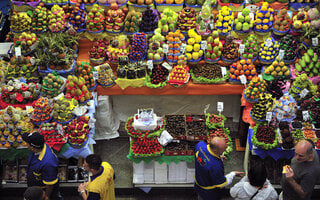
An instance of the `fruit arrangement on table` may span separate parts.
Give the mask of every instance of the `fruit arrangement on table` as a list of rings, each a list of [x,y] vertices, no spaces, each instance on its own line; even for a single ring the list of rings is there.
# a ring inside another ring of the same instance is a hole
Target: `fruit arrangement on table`
[[[126,35],[119,35],[111,42],[107,49],[108,61],[112,62],[113,63],[118,63],[118,58],[128,56],[129,54],[130,45],[129,40]]]
[[[241,55],[241,59],[252,59],[250,60],[255,61],[257,59],[259,47],[257,39],[258,38],[254,35],[250,35],[245,39],[243,44],[245,45],[244,51]]]
[[[93,72],[97,71],[96,70],[95,68],[91,66],[88,62],[77,62],[76,70],[75,71],[75,75],[79,77],[82,77],[85,81],[85,85],[88,89],[94,89],[96,85],[96,83],[93,77]]]
[[[172,84],[173,85],[181,86],[185,84],[189,81],[189,78],[190,76],[188,72],[189,72],[189,67],[185,65],[176,65],[172,70],[169,75],[168,83]]]
[[[226,121],[226,117],[224,115],[220,114],[217,115],[215,114],[206,113],[206,125],[209,129],[213,129],[220,128],[224,127],[224,122]]]
[[[148,6],[153,5],[153,0],[129,0],[129,1],[133,6],[134,4],[134,8],[136,5],[140,7],[144,7]]]
[[[146,74],[146,64],[144,61],[140,61],[133,63],[128,63],[128,58],[126,57],[127,58],[126,61],[122,62],[119,61],[119,64],[117,70],[117,80],[119,80],[119,78],[126,79],[137,79],[144,78]]]
[[[284,54],[283,58],[282,58],[285,63],[288,64],[293,63],[296,59],[298,51],[299,45],[296,38],[295,38],[291,35],[287,35],[285,36],[280,38],[279,43],[279,49],[285,51]]]
[[[166,125],[166,121],[162,118],[162,122],[160,126],[158,122],[156,128],[153,130],[143,130],[135,129],[133,125],[134,121],[134,117],[129,117],[125,125],[125,129],[126,129],[128,135],[132,138],[149,138],[156,137],[160,136],[162,131],[164,130],[164,126]],[[138,118],[137,114],[136,116],[136,120]]]
[[[290,78],[291,73],[290,72],[290,67],[285,64],[284,62],[277,58],[276,60],[272,62],[272,64],[265,69],[263,73],[263,79],[264,79],[269,81],[274,79],[275,77]]]
[[[178,14],[178,21],[177,28],[182,32],[186,32],[191,29],[194,29],[196,26],[196,15],[197,15],[195,10],[194,9],[187,6],[186,5]]]
[[[293,120],[296,116],[297,109],[297,105],[295,100],[288,92],[284,92],[283,96],[278,100],[276,100],[274,101],[273,114],[278,120],[279,121],[289,121]],[[281,112],[282,114],[279,113]]]
[[[226,81],[229,77],[229,72],[227,72],[223,77],[221,66],[217,65],[203,64],[195,66],[190,70],[191,77],[194,83],[215,84],[221,84],[226,82]]]
[[[97,70],[98,72],[98,77],[97,82],[101,85],[105,87],[111,86],[114,85],[115,82],[114,82],[116,78],[115,77],[112,69],[111,68],[109,64],[105,63],[105,64],[99,66]]]
[[[314,95],[316,96],[312,96],[312,98],[304,100],[300,105],[300,109],[306,111],[308,111],[310,119],[311,119],[312,123],[316,123],[319,122],[320,118],[320,108],[319,110],[320,105],[320,101],[319,94]],[[309,128],[314,128],[312,127],[306,127]]]
[[[319,76],[320,66],[320,60],[318,54],[313,51],[312,49],[308,49],[306,53],[299,59],[299,62],[295,63],[295,74],[304,74],[308,75],[309,78],[311,78]]]
[[[308,13],[303,9],[299,9],[298,13],[297,14],[293,16],[292,21],[293,25],[292,23],[293,28],[292,26],[293,31],[298,33],[302,33],[304,28],[308,27],[310,24],[308,18]]]
[[[251,139],[252,140],[252,144],[256,146],[267,150],[275,148],[278,144],[276,137],[275,127],[270,126],[261,124],[260,125],[256,125],[253,129],[253,135]]]
[[[270,82],[268,84],[266,88],[266,91],[271,94],[273,98],[280,99],[283,95],[283,91],[286,87],[286,82],[282,79],[284,78],[277,77]]]
[[[136,157],[150,157],[159,156],[164,152],[164,148],[159,143],[157,138],[137,137],[139,138],[134,138],[130,143],[130,152],[132,152],[133,156]]]
[[[168,79],[169,72],[166,68],[161,65],[158,64],[152,68],[151,73],[146,76],[146,80],[145,83],[147,87],[154,88],[161,88],[165,86],[166,86]]]
[[[217,30],[213,31],[211,35],[207,38],[207,46],[206,50],[205,57],[206,62],[211,63],[215,62],[219,60],[222,52],[222,47],[223,47],[222,43],[219,38],[219,34]]]
[[[278,55],[279,51],[279,45],[278,41],[276,41],[272,38],[267,38],[261,45],[259,51],[259,59],[261,63],[266,64],[270,64],[275,60],[277,55]]]
[[[231,65],[229,71],[230,71],[229,78],[229,82],[238,83],[240,83],[240,77],[241,75],[245,75],[246,79],[250,81],[255,77],[257,76],[257,72],[256,71],[255,66],[250,59],[244,60],[243,58],[242,60],[235,62]]]
[[[32,116],[31,118],[34,124],[39,125],[45,122],[46,122],[50,121],[51,117],[51,114],[53,110],[53,100],[41,96],[35,103],[33,107],[33,111]]]
[[[186,115],[186,139],[189,140],[201,140],[206,139],[207,135],[206,119],[205,115]]]
[[[7,80],[15,78],[20,78],[22,77],[28,81],[33,80],[37,80],[39,77],[39,72],[38,74],[36,65],[34,65],[33,61],[30,56],[25,56],[27,57],[21,56],[18,57],[14,56],[12,58],[11,56],[9,63],[8,63],[6,68],[7,72],[6,77]]]
[[[49,21],[48,24],[49,30],[54,33],[59,32],[60,32],[64,31],[67,25],[66,17],[67,19],[67,17],[64,11],[60,6],[56,5],[52,6],[50,13],[49,11],[48,13],[48,17],[47,17]]]
[[[230,10],[232,9],[226,6],[223,6],[219,11],[218,15],[216,17],[215,29],[218,31],[220,36],[225,36],[232,31],[232,23],[234,19],[234,13]]]
[[[250,113],[251,118],[255,120],[256,121],[266,121],[266,116],[267,112],[271,112],[272,108],[273,108],[274,100],[271,94],[266,93],[262,93],[261,95],[260,93],[260,97],[255,104],[254,104]]]
[[[44,138],[46,144],[47,144],[51,147],[58,144],[65,144],[67,141],[67,134],[65,134],[63,129],[61,125],[55,122],[52,122],[48,123],[42,123],[38,131]]]
[[[65,87],[65,79],[54,72],[55,73],[50,73],[46,76],[43,78],[42,85],[42,91],[41,89],[42,95],[43,97],[52,98],[57,96],[61,93],[62,93]]]
[[[74,118],[74,116],[72,112],[74,109],[74,108],[78,106],[78,101],[74,99],[67,99],[63,97],[62,97],[59,99],[54,101],[54,109],[52,117],[53,117],[52,120],[59,123],[64,124],[68,123],[70,120]]]
[[[39,33],[46,31],[48,26],[48,16],[50,11],[48,11],[46,7],[43,6],[45,5],[40,3],[38,6],[36,6],[34,10],[30,11],[28,11],[32,13],[31,16],[31,29],[30,29],[32,32]]]
[[[2,107],[6,107],[5,105],[8,104],[9,104],[24,108],[26,104],[28,104],[32,103],[39,98],[40,93],[42,85],[38,83],[24,83],[19,81],[21,80],[14,79],[9,81],[7,82],[9,83],[1,85],[1,104],[6,104],[0,106]]]
[[[179,143],[176,142],[172,142],[166,145],[165,148],[164,155],[169,156],[175,156],[186,155],[187,143],[187,141],[180,141]]]
[[[36,47],[37,49],[36,43],[38,38],[37,37],[35,33],[32,33],[22,32],[18,39],[15,41],[13,46],[12,47],[12,53],[15,53],[15,48],[20,47],[22,56],[23,55],[27,55],[33,52]]]
[[[164,55],[162,44],[163,46],[165,39],[165,37],[161,35],[161,30],[162,29],[158,28],[154,30],[155,34],[151,37],[149,41],[148,54],[148,60],[153,60],[154,65],[155,64],[159,64],[163,61]]]
[[[172,63],[176,63],[178,61],[178,57],[181,55],[182,55],[181,49],[183,42],[185,39],[184,35],[182,34],[180,30],[176,30],[175,32],[169,32],[166,36],[166,38],[168,46],[168,52],[166,57],[168,62]]]
[[[256,102],[260,96],[260,94],[264,93],[266,89],[267,85],[266,81],[258,77],[257,77],[252,78],[252,79],[248,85],[245,89],[243,93],[243,95],[246,100],[247,101],[251,103]]]
[[[255,16],[254,27],[254,31],[258,34],[264,34],[268,33],[273,25],[274,17],[274,10],[270,7],[268,2],[264,2],[260,8],[260,9],[256,11]]]
[[[275,17],[273,27],[273,33],[277,35],[285,35],[290,29],[290,27],[292,23],[292,21],[287,11],[287,9],[280,9]]]
[[[108,52],[107,51],[109,48],[109,46],[107,50],[107,47],[109,44],[110,43],[109,40],[102,39],[98,39],[94,41],[91,48],[89,52],[89,58],[91,63],[96,64],[100,64],[104,63]]]
[[[126,34],[128,33],[132,34],[136,32],[139,32],[140,29],[139,28],[142,16],[142,14],[141,13],[134,10],[130,10],[127,15],[124,22],[124,31]]]
[[[294,138],[290,130],[289,123],[285,122],[280,122],[279,125],[279,129],[281,137],[281,143],[279,142],[282,148],[287,149],[292,149],[294,146]]]
[[[10,25],[10,29],[14,32],[22,32],[30,29],[31,22],[31,18],[26,14],[28,13],[16,12],[14,10],[13,15],[11,15]]]
[[[158,26],[161,30],[161,32],[165,34],[169,32],[173,32],[175,29],[177,24],[178,18],[178,14],[169,8],[165,8],[163,12],[160,15],[160,20],[158,22]]]
[[[241,15],[238,14],[237,20],[236,18],[234,21],[234,28],[235,32],[240,33],[249,33],[251,30],[254,24],[254,19],[251,18],[250,14],[250,10],[248,8],[244,8],[241,12]]]
[[[202,36],[198,34],[195,30],[196,29],[192,29],[188,30],[188,38],[187,42],[186,51],[187,61],[193,63],[197,62],[201,60],[204,53],[204,51],[201,47]]]
[[[68,6],[66,5],[62,6],[66,14],[67,19],[72,26],[77,32],[81,32],[85,30],[86,30],[86,21],[87,13],[84,4],[80,4],[76,6]]]
[[[90,117],[88,116],[81,116],[76,119],[74,119],[70,122],[68,124],[66,130],[67,128],[68,138],[68,142],[71,146],[76,147],[80,147],[86,143],[89,133],[89,125],[88,125]]]
[[[138,32],[140,33],[134,33],[132,41],[131,46],[128,57],[131,62],[141,61],[145,59],[147,52],[147,47],[146,34],[142,32],[143,33]]]
[[[303,74],[297,76],[293,82],[292,85],[289,90],[290,95],[297,101],[302,99],[301,96],[301,92],[305,89],[306,89],[311,93],[314,95],[316,94],[317,90],[317,86],[312,84],[312,83],[308,78],[307,74],[303,73]]]
[[[225,62],[230,63],[237,61],[240,55],[239,52],[239,44],[234,42],[233,38],[232,37],[228,37],[225,41],[225,43],[223,44],[221,56],[222,56],[222,60]]]
[[[81,103],[85,103],[91,99],[92,97],[92,95],[85,84],[86,82],[86,80],[82,77],[81,76],[79,77],[72,75],[68,75],[66,83],[66,88],[65,97],[69,99],[73,98],[79,102],[81,105]]]
[[[98,4],[94,4],[92,9],[87,13],[86,27],[87,31],[95,33],[102,32],[104,29],[104,24],[105,18],[104,11]]]
[[[107,32],[116,33],[120,33],[122,30],[126,16],[127,12],[128,14],[128,9],[126,8],[120,9],[116,3],[113,3],[111,7],[111,9],[105,10],[105,29]]]
[[[157,10],[155,9],[151,9],[150,7],[146,7],[148,8],[142,13],[142,18],[140,24],[140,31],[145,33],[147,34],[152,33],[153,35],[153,31],[158,27],[158,22],[160,18],[160,16]]]

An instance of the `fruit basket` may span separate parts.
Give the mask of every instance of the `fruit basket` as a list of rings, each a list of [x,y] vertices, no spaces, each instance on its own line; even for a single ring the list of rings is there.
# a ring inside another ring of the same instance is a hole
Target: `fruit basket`
[[[277,147],[278,143],[276,137],[277,139],[277,135],[275,131],[275,128],[267,125],[262,125],[256,125],[253,129],[253,134],[251,139],[253,146],[254,144],[257,148],[258,147],[268,150],[272,149]]]
[[[230,154],[232,152],[233,148],[232,146],[233,146],[232,140],[230,136],[230,132],[228,128],[216,128],[216,129],[209,131],[208,132],[208,139],[212,137],[220,137],[224,138],[228,146],[224,152],[225,157],[226,156]]]
[[[33,10],[41,1],[42,0],[32,2],[28,2],[18,1],[11,0],[11,2],[13,6],[13,10],[19,12],[27,12],[29,10]]]
[[[225,116],[220,114],[218,115],[207,113],[206,114],[206,126],[210,129],[220,128],[224,127],[224,122],[226,121],[226,117]]]

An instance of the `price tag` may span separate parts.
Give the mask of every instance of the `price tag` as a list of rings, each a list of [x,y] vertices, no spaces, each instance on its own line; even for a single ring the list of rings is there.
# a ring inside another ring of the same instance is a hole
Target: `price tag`
[[[21,48],[19,47],[15,47],[15,55],[16,57],[21,56]]]
[[[152,70],[153,68],[153,60],[148,60],[147,63],[149,69]]]
[[[266,115],[266,120],[269,122],[271,122],[272,118],[272,112],[267,112]]]
[[[303,98],[306,96],[307,96],[307,95],[309,92],[309,90],[305,89],[303,89],[300,94],[300,97]]]
[[[180,140],[172,140],[172,142],[180,143]]]
[[[262,76],[262,74],[260,74],[257,76],[261,79],[263,79]]]
[[[281,49],[280,51],[279,49],[279,59],[282,60],[283,60],[284,55],[285,51]]]
[[[63,129],[61,124],[57,124],[57,129],[59,134],[63,135]]]
[[[168,44],[163,44],[163,53],[166,54],[168,53]]]
[[[36,59],[33,57],[30,58],[30,63],[33,65],[35,65]]]
[[[239,52],[240,54],[244,53],[245,45],[244,44],[240,44],[239,48]]]
[[[205,105],[204,111],[205,115],[210,106],[210,104],[206,104],[208,105]]]
[[[266,46],[269,47],[272,45],[272,40],[270,38],[266,40]]]
[[[169,71],[173,70],[172,69],[172,68],[167,62],[163,62],[165,63],[162,63],[163,68],[164,67]]]
[[[91,72],[93,73],[93,78],[95,82],[99,77],[98,72],[96,71]]]
[[[245,75],[241,75],[239,76],[241,84],[246,84],[247,82],[246,76]]]
[[[202,50],[206,50],[207,48],[207,41],[201,41],[201,48]]]
[[[308,111],[302,111],[303,119],[304,121],[308,121],[309,119],[309,115]]]
[[[214,29],[214,25],[211,21],[210,25],[210,29],[213,30]]]
[[[227,73],[226,67],[221,67],[221,70],[222,76],[225,76]]]
[[[182,43],[180,49],[180,51],[183,55],[185,52],[186,48],[186,44]]]
[[[278,111],[278,116],[277,117],[279,120],[279,122],[282,118],[283,120],[284,112],[282,111]]]
[[[224,103],[222,102],[217,102],[217,110],[220,114],[223,110],[224,108]]]
[[[314,46],[318,46],[318,38],[316,37],[317,38],[312,38],[312,45]]]

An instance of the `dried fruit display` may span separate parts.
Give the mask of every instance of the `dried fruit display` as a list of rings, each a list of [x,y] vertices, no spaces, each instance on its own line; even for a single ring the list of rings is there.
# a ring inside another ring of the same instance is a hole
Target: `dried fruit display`
[[[187,143],[186,141],[182,141],[178,142],[172,142],[165,146],[165,149],[164,154],[167,156],[171,156],[186,155]]]
[[[124,28],[124,32],[127,33],[132,33],[139,32],[140,29],[139,28],[141,20],[142,15],[141,13],[134,10],[130,10],[132,11],[129,11],[125,19]]]
[[[274,11],[269,5],[267,2],[264,2],[259,10],[256,11],[254,26],[254,30],[258,33],[265,33],[269,32],[273,24],[274,16]]]
[[[183,115],[165,115],[166,124],[165,128],[170,134],[175,139],[185,139],[186,133],[186,125],[185,116]]]
[[[257,101],[261,93],[264,93],[266,89],[267,84],[265,80],[261,79],[258,77],[254,77],[250,82],[246,88],[243,93],[244,98],[248,101],[250,102],[254,102]]]
[[[220,137],[224,138],[228,146],[224,152],[224,156],[225,155],[231,154],[229,153],[232,152],[233,148],[233,145],[232,140],[230,136],[230,132],[228,128],[217,128],[213,130],[208,133],[209,137],[208,140],[210,140],[210,138],[216,137]]]
[[[65,134],[61,125],[55,122],[51,122],[51,123],[42,123],[38,131],[40,134],[44,136],[45,143],[52,147],[57,144],[65,144],[67,141],[67,134]]]
[[[260,93],[260,98],[258,100],[254,105],[250,113],[251,117],[255,120],[260,121],[265,121],[266,119],[266,113],[270,111],[272,111],[271,110],[273,106],[273,101],[274,101],[271,95],[272,94],[263,93],[261,95]]]
[[[30,29],[31,22],[31,18],[26,14],[28,13],[16,12],[14,11],[12,16],[11,14],[10,25],[10,29],[14,32],[20,32],[25,31]]]
[[[69,122],[67,127],[68,139],[68,143],[72,146],[76,147],[80,147],[86,143],[89,133],[89,125],[88,125],[90,117],[88,116],[81,116],[76,119],[74,119],[70,122]]]
[[[265,125],[256,125],[253,130],[253,135],[251,139],[253,144],[254,145],[256,146],[267,150],[275,148],[277,145],[276,134],[274,130],[275,128],[271,126]]]
[[[104,30],[104,24],[105,18],[104,11],[98,4],[94,4],[92,9],[91,9],[89,13],[88,11],[86,25],[87,31],[92,32],[100,32]]]
[[[31,118],[34,124],[39,125],[45,122],[48,122],[51,118],[51,114],[53,110],[53,103],[52,99],[49,99],[41,96],[35,103],[33,107],[34,108],[33,111],[32,116]]]
[[[44,4],[40,3],[38,6],[37,5],[33,11],[32,10],[31,19],[32,23],[31,24],[31,31],[34,32],[39,33],[37,32],[42,32],[46,31],[48,24],[48,18],[47,18],[49,13],[47,12],[49,12],[45,6],[44,8]]]
[[[85,85],[85,81],[86,82],[84,78],[80,76],[79,78],[75,76],[71,75],[70,74],[67,78],[66,85],[66,90],[65,97],[68,98],[73,98],[79,101],[79,103],[84,103],[91,99],[92,95],[91,94],[88,90],[87,86]]]
[[[177,27],[183,32],[185,32],[196,27],[196,13],[194,9],[187,6],[186,5],[178,14],[178,23]]]
[[[206,113],[206,124],[208,128],[212,129],[224,127],[224,123],[226,119],[226,117],[225,116],[220,114],[218,115],[214,114]]]
[[[130,143],[130,150],[132,153],[134,157],[150,157],[157,156],[161,155],[164,151],[164,149],[160,144],[158,141],[158,139],[156,138],[138,137],[140,138],[133,139]]]
[[[60,123],[64,123],[62,124],[69,123],[67,122],[74,118],[74,116],[72,113],[73,109],[78,106],[78,101],[74,99],[67,99],[63,97],[55,101],[54,103],[53,120],[54,121]]]
[[[58,96],[59,94],[63,92],[65,84],[65,79],[55,73],[49,73],[48,75],[43,78],[42,87],[42,91],[41,89],[42,95],[42,96],[46,97],[51,98]]]
[[[211,37],[210,35],[207,39],[207,47],[205,55],[205,60],[210,63],[210,62],[214,62],[220,59],[220,58],[222,51],[222,47],[223,47],[222,43],[219,38],[219,34],[218,31],[213,31]]]
[[[227,72],[223,77],[222,75],[222,71],[221,66],[217,65],[203,64],[202,65],[198,65],[191,69],[191,76],[194,83],[216,83],[214,84],[224,83],[229,77],[229,72]]]
[[[216,17],[216,20],[215,27],[219,33],[221,35],[225,36],[230,32],[232,31],[232,23],[234,19],[234,15],[230,8],[226,6],[223,6]]]
[[[250,59],[244,60],[243,58],[242,60],[235,62],[231,65],[230,64],[230,68],[229,81],[234,82],[239,82],[240,84],[240,77],[241,75],[245,75],[246,79],[250,81],[254,78],[253,77],[257,76],[257,72],[256,71],[255,66]]]

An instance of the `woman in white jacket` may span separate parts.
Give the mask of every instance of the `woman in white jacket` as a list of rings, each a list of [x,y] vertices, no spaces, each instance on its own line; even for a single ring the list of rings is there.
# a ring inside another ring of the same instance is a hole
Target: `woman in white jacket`
[[[247,176],[244,177],[236,184],[230,189],[230,195],[236,200],[275,200],[279,197],[277,193],[267,178],[267,172],[265,167],[263,163],[259,163],[259,164],[252,166],[251,167]]]

